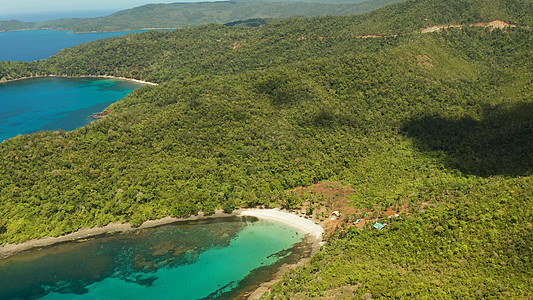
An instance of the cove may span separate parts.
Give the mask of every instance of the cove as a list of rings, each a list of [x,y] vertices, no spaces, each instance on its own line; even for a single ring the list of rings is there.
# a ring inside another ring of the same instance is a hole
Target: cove
[[[128,33],[145,32],[143,31],[102,32],[94,33],[75,33],[67,31],[59,31],[44,29],[42,30],[26,30],[18,31],[0,32],[0,61],[26,61],[26,62],[45,59],[62,49],[72,47],[76,45],[105,38],[124,35]]]
[[[144,86],[144,84],[125,80],[94,78],[37,78],[0,83],[0,142],[8,138],[21,134],[31,133],[41,130],[57,130],[62,129],[68,131],[88,124],[91,120],[90,116],[103,110],[112,103],[122,99],[129,93],[135,89]]]
[[[276,222],[249,217],[228,217],[177,223],[120,234],[99,236],[85,241],[71,242],[23,252],[0,261],[0,299],[24,298],[43,299],[233,299],[253,290],[260,283],[271,279],[273,272],[283,263],[293,263],[303,256],[308,245],[304,240],[304,233]]]

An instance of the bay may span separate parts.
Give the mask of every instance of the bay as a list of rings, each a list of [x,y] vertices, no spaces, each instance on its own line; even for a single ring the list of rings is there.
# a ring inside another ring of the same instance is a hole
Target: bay
[[[0,61],[24,61],[26,62],[45,59],[62,49],[72,47],[76,45],[100,39],[123,35],[128,33],[143,32],[141,31],[105,32],[91,33],[75,33],[68,31],[59,31],[43,29],[44,30],[26,30],[18,31],[0,32]]]
[[[57,130],[61,129],[69,131],[88,124],[92,120],[90,116],[103,110],[112,103],[122,99],[129,93],[135,89],[144,86],[144,84],[126,80],[95,78],[52,78],[38,78],[0,83],[0,141],[21,134],[31,133],[41,130]]]
[[[170,299],[234,298],[252,290],[262,282],[269,280],[280,264],[299,260],[305,253],[304,233],[282,224],[250,217],[231,217],[172,224],[128,233],[102,236],[79,242],[72,242],[24,252],[0,261],[0,299],[23,298],[46,299]]]

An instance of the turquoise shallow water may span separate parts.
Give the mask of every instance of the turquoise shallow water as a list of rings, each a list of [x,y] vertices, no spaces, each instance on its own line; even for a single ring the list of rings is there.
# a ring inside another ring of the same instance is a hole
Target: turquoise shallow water
[[[0,141],[18,135],[44,130],[56,130],[61,129],[69,131],[87,124],[91,121],[90,116],[103,110],[112,103],[120,100],[136,88],[143,86],[143,84],[122,80],[90,78],[36,78],[4,83],[0,83]]]
[[[98,33],[75,33],[67,31],[41,30],[25,30],[21,31],[0,32],[0,61],[32,61],[45,59],[62,49],[72,47],[79,44],[88,42],[103,38],[118,36],[141,31],[110,32]]]
[[[272,275],[277,263],[300,255],[295,245],[303,245],[304,233],[277,223],[251,218],[224,218],[205,221],[159,227],[138,232],[97,238],[88,241],[63,244],[45,249],[26,252],[0,262],[0,299],[24,298],[45,299],[197,299],[234,298],[242,291],[252,288],[268,278],[257,274]]]

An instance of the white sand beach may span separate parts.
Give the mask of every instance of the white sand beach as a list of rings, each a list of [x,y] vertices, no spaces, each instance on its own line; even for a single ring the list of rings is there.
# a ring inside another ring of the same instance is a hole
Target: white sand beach
[[[156,86],[159,84],[155,83],[154,83],[136,79],[129,78],[123,77],[119,77],[104,75],[100,76],[79,76],[82,77],[90,77],[101,78],[116,79],[125,80],[139,83],[144,84]]]
[[[246,209],[238,212],[238,215],[245,216],[251,216],[256,217],[262,219],[270,220],[282,223],[286,225],[300,230],[321,241],[324,230],[320,225],[316,224],[311,220],[303,218],[299,216],[286,212],[281,211],[277,209]]]

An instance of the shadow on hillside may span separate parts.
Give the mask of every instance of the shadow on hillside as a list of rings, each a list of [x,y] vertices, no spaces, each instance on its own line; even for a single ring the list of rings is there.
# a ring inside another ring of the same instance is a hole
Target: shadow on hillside
[[[523,103],[510,106],[502,106],[486,108],[480,121],[469,118],[454,119],[437,116],[427,116],[411,120],[405,123],[402,129],[403,134],[414,139],[415,143],[421,150],[433,152],[437,151],[443,153],[443,161],[448,167],[459,169],[464,173],[482,176],[500,175],[517,176],[533,174],[533,103]]]

